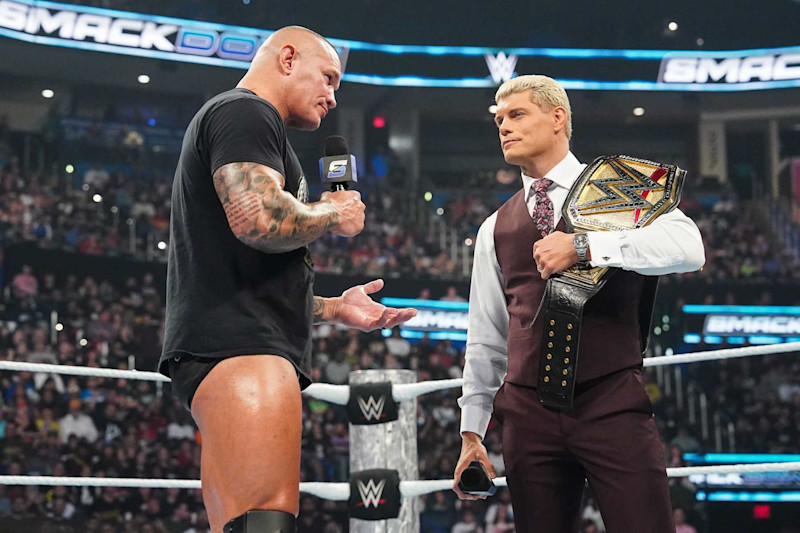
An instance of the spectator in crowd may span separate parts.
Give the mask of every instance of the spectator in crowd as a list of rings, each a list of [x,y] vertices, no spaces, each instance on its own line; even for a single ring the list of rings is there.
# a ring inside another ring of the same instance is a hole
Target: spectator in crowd
[[[451,530],[451,533],[483,533],[483,528],[479,526],[476,520],[474,512],[468,510],[463,513],[460,521],[455,524]]]
[[[92,442],[96,440],[99,434],[91,418],[82,411],[82,404],[79,398],[74,398],[69,401],[69,412],[59,421],[58,426],[63,443],[67,443],[72,436]]]
[[[681,508],[675,508],[673,511],[673,515],[675,523],[676,529],[676,533],[697,533],[697,529],[691,525],[686,523],[684,510]]]
[[[86,171],[83,177],[83,184],[89,186],[91,190],[103,192],[110,180],[110,173],[104,168],[103,168],[99,162],[94,162],[89,170]]]

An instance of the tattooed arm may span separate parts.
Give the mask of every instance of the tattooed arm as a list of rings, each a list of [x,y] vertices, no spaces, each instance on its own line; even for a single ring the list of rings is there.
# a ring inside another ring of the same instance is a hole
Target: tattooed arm
[[[315,324],[332,323],[336,321],[336,316],[341,305],[341,297],[333,298],[314,296],[313,315],[313,323]]]
[[[345,220],[353,217],[347,212],[354,197],[338,198],[331,194],[322,201],[306,205],[284,190],[285,179],[279,172],[265,165],[248,162],[237,162],[224,165],[217,169],[213,177],[214,185],[224,209],[231,229],[236,237],[246,245],[266,253],[280,253],[296,249],[313,241],[326,232],[338,230]],[[363,222],[363,205],[358,198],[357,202],[361,207],[361,214]]]
[[[377,279],[363,285],[358,285],[344,291],[341,296],[333,298],[314,297],[314,323],[336,323],[349,327],[358,329],[365,332],[383,328],[391,328],[416,316],[416,310],[412,308],[395,308],[387,307],[373,300],[370,295],[382,289],[384,285],[383,280]]]

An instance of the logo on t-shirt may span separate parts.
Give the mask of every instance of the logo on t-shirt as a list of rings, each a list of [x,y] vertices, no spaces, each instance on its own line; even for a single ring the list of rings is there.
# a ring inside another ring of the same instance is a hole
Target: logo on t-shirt
[[[297,195],[297,199],[306,205],[308,203],[309,193],[307,182],[304,175],[301,175],[299,179]]]

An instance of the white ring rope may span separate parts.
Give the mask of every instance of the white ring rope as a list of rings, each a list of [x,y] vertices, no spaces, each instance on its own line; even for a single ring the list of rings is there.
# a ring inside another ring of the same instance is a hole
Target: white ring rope
[[[449,379],[407,384],[395,384],[392,388],[392,395],[395,401],[399,402],[413,399],[418,396],[432,392],[452,388],[456,388],[461,387],[463,383],[463,379]]]
[[[148,479],[124,478],[55,477],[48,476],[0,476],[0,485],[80,486],[136,488],[143,487],[160,488],[201,489],[201,480]],[[768,472],[800,471],[800,462],[786,462],[782,463],[767,463],[668,468],[666,473],[670,477],[687,477],[693,475]],[[299,491],[328,500],[341,501],[348,501],[350,494],[349,482],[302,482]],[[452,488],[453,479],[438,480],[402,481],[399,487],[403,498],[418,496]],[[507,487],[506,476],[493,479],[495,486]]]
[[[169,378],[157,372],[48,364],[13,361],[0,361],[0,371],[5,370],[25,372],[46,373],[163,382],[171,382]],[[744,347],[647,358],[643,359],[643,366],[647,367],[756,356],[800,351],[800,342],[786,343]],[[464,379],[450,379],[409,384],[397,384],[392,387],[394,400],[399,402],[409,400],[426,393],[451,388],[461,387]],[[309,396],[340,405],[347,405],[351,388],[347,385],[338,385],[314,383],[302,392]]]
[[[650,357],[644,358],[644,367],[679,364],[686,363],[715,360],[765,355],[800,351],[800,342],[785,343],[754,346],[697,352],[686,354],[681,354],[666,356]]]
[[[171,382],[169,378],[157,372],[130,370],[125,370],[79,366],[36,363],[30,363],[15,361],[0,361],[0,370],[9,370],[23,372],[45,373],[58,374],[81,376],[98,377],[163,382]]]

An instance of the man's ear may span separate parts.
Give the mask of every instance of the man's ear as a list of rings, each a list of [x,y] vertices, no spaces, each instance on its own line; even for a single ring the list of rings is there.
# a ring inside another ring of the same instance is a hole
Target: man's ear
[[[561,107],[557,107],[552,111],[553,115],[553,119],[554,133],[558,133],[562,131],[566,128],[567,117],[567,113],[565,108]]]
[[[296,47],[290,44],[286,44],[280,49],[278,59],[280,72],[288,76],[294,68],[298,53]]]

